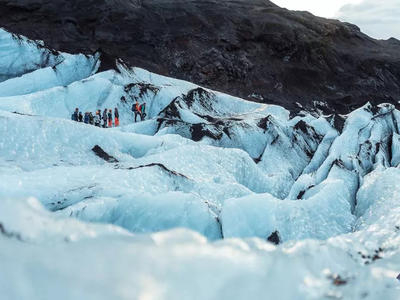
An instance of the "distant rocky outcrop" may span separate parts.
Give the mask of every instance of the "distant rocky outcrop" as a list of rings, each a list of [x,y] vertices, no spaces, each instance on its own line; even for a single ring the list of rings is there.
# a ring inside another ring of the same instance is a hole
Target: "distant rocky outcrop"
[[[142,67],[154,72],[191,81],[198,84],[255,101],[278,104],[296,112],[303,109],[342,113],[346,113],[369,101],[374,104],[385,102],[396,104],[400,97],[400,41],[393,39],[379,41],[362,34],[357,26],[317,17],[309,13],[291,11],[281,8],[266,0],[97,0],[0,0],[0,26],[33,39],[42,39],[49,46],[61,51],[91,53],[101,48],[103,54],[101,70],[112,68],[116,58],[121,58],[129,65]]]

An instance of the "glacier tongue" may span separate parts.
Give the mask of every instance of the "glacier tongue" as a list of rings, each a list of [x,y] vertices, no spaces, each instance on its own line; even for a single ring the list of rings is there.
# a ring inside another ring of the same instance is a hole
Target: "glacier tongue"
[[[0,29],[0,263],[6,272],[0,272],[0,293],[10,299],[258,299],[268,295],[275,299],[399,299],[400,291],[396,277],[400,271],[400,191],[397,183],[400,179],[399,125],[400,113],[391,105],[372,106],[368,103],[345,117],[344,128],[335,128],[334,116],[315,116],[306,114],[293,117],[282,107],[249,102],[186,82],[154,74],[140,68],[128,69],[119,64],[119,69],[96,73],[101,59],[97,54],[90,56],[53,52],[40,44]],[[121,127],[105,129],[71,121],[70,117],[76,106],[83,112],[117,107],[120,113]],[[135,123],[131,108],[136,100],[146,103],[147,120]],[[79,283],[74,274],[80,274]]]

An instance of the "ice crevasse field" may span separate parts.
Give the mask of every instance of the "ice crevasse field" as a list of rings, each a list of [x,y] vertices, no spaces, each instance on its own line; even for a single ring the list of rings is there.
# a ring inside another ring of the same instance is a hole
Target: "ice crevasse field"
[[[400,112],[388,104],[373,106],[368,103],[346,116],[326,116],[305,111],[296,116],[279,106],[254,103],[137,68],[129,69],[119,62],[117,70],[98,72],[101,61],[100,55],[73,55],[50,50],[38,41],[32,41],[0,29],[0,294],[2,299],[374,299],[400,299],[400,229]],[[121,127],[106,129],[72,121],[69,117],[77,106],[82,112],[118,107]],[[131,106],[136,100],[146,102],[147,118],[135,124]],[[342,128],[336,126],[338,118],[344,121]]]

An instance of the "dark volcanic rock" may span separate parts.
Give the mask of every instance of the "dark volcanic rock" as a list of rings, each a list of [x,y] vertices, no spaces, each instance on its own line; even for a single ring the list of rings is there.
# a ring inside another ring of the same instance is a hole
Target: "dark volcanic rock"
[[[101,70],[113,67],[115,58],[121,58],[130,65],[143,67],[154,72],[191,81],[215,89],[256,101],[279,104],[297,112],[300,108],[297,102],[307,109],[316,109],[326,112],[346,113],[367,101],[396,103],[400,94],[400,42],[394,39],[379,41],[362,34],[355,25],[316,17],[306,12],[295,12],[280,8],[265,0],[86,0],[0,0],[1,26],[15,33],[23,34],[32,39],[42,39],[51,47],[62,51],[91,53],[100,48],[103,54]]]
[[[110,163],[117,163],[118,161],[117,159],[112,156],[111,156],[103,150],[100,146],[96,145],[92,148],[92,150],[97,156]]]
[[[279,232],[277,231],[273,232],[267,239],[267,241],[268,241],[276,245],[280,244],[281,240],[279,234]]]
[[[188,177],[187,176],[172,170],[171,170],[164,165],[160,163],[150,163],[152,164],[142,165],[141,165],[137,167],[129,167],[128,170],[133,170],[141,168],[155,167],[155,166],[160,168],[170,174],[176,176],[182,177],[186,179],[188,179]]]

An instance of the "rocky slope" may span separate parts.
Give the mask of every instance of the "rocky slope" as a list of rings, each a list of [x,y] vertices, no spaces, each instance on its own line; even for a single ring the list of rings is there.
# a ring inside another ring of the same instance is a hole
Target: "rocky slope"
[[[325,112],[347,113],[368,101],[372,103],[388,102],[397,105],[400,92],[400,41],[393,39],[381,42],[365,35],[354,25],[316,17],[306,12],[294,12],[283,9],[266,0],[208,0],[124,0],[55,0],[51,1],[37,0],[0,0],[0,26],[33,39],[41,39],[54,49],[76,53],[92,53],[101,47],[103,54],[101,71],[113,66],[115,58],[121,58],[130,65],[142,67],[154,72],[191,81],[201,85],[256,101],[282,105],[292,111],[320,109]]]

